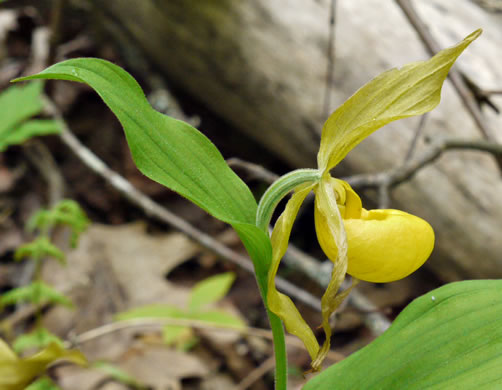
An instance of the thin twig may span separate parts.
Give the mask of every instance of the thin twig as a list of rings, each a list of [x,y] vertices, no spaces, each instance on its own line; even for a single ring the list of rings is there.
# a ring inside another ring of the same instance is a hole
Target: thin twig
[[[476,101],[481,110],[483,104],[485,104],[493,110],[496,114],[500,114],[500,110],[496,104],[491,100],[491,94],[487,94],[486,91],[482,90],[473,80],[468,77],[463,73],[461,73],[462,78],[464,82],[473,94]]]
[[[390,207],[390,183],[386,180],[382,180],[382,181],[378,188],[378,208],[381,209],[386,209]]]
[[[246,390],[265,375],[269,372],[273,370],[275,366],[275,361],[273,355],[263,362],[257,367],[248,374],[233,390]]]
[[[356,175],[344,178],[353,188],[378,188],[383,182],[388,181],[390,187],[394,187],[412,178],[419,170],[437,160],[444,152],[452,150],[470,150],[487,152],[496,156],[502,156],[502,144],[484,140],[473,140],[454,138],[437,138],[428,148],[424,153],[417,158],[393,169],[375,174],[366,174]]]
[[[242,160],[238,158],[231,158],[227,160],[227,163],[230,167],[242,169],[249,173],[255,178],[265,182],[266,183],[271,184],[280,177],[280,176],[268,170],[262,166],[257,164]]]
[[[53,206],[58,202],[63,199],[65,190],[65,185],[63,177],[51,153],[44,143],[39,140],[35,139],[24,145],[23,150],[25,156],[38,171],[46,182],[48,187],[48,203],[51,208]]]
[[[426,123],[428,116],[428,112],[420,117],[419,123],[414,133],[414,135],[411,143],[405,157],[404,162],[405,163],[409,161],[413,155],[416,150],[416,147],[425,127],[425,123]]]
[[[234,251],[217,241],[207,234],[199,230],[189,223],[171,212],[157,203],[130,184],[127,180],[111,169],[91,151],[86,147],[72,134],[62,116],[55,105],[46,97],[46,104],[56,120],[60,123],[62,130],[60,138],[76,155],[82,162],[101,177],[131,202],[143,210],[149,217],[154,218],[173,227],[223,259],[233,263],[254,274],[254,268],[249,258]],[[316,310],[320,310],[320,300],[308,292],[281,278],[276,278],[277,286],[284,292]]]
[[[273,340],[272,331],[265,329],[245,326],[245,327],[221,324],[217,324],[205,321],[175,318],[139,318],[119,321],[103,325],[69,338],[65,343],[65,347],[69,348],[83,344],[104,336],[124,330],[134,328],[161,328],[165,326],[183,326],[203,330],[207,330],[227,332],[230,331],[239,333],[246,336],[250,336]],[[294,336],[288,335],[286,338],[286,344],[304,349],[303,342]],[[333,361],[339,361],[345,358],[343,354],[332,351],[329,356]]]
[[[481,92],[482,94],[487,96],[494,95],[502,95],[502,89],[498,90],[481,90]]]

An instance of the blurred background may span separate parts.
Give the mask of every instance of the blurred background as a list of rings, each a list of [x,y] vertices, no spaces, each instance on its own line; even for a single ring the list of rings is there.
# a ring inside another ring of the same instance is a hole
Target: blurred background
[[[382,285],[361,283],[337,316],[332,353],[327,364],[341,359],[376,338],[412,299],[440,285],[458,280],[502,277],[502,114],[502,0],[408,0],[208,1],[110,0],[105,2],[78,0],[5,0],[0,3],[0,91],[7,92],[11,79],[39,72],[53,63],[76,57],[100,57],[122,66],[138,80],[153,107],[167,115],[189,122],[209,137],[258,198],[276,176],[301,167],[315,167],[322,125],[332,111],[366,82],[386,69],[429,58],[434,53],[457,42],[479,27],[485,32],[462,54],[444,87],[440,106],[428,115],[392,123],[363,141],[332,173],[348,180],[362,197],[365,208],[398,208],[426,219],[436,231],[436,247],[425,267],[403,281]],[[44,108],[33,114],[36,119],[63,118],[66,136],[55,134],[9,143],[0,154],[0,291],[4,293],[28,283],[34,272],[28,261],[13,262],[14,250],[34,236],[24,228],[31,214],[67,198],[77,201],[92,222],[75,249],[68,248],[66,229],[53,229],[50,237],[67,253],[67,267],[44,262],[43,279],[71,298],[77,309],[44,306],[43,323],[54,334],[77,345],[91,361],[107,361],[137,380],[132,384],[97,369],[56,366],[50,376],[64,389],[119,389],[137,386],[154,389],[271,389],[272,347],[267,333],[206,329],[194,322],[189,333],[168,340],[162,326],[126,327],[91,337],[78,337],[115,320],[117,313],[153,303],[185,308],[196,285],[212,276],[231,271],[237,278],[224,298],[212,304],[253,328],[267,328],[266,316],[245,254],[235,233],[174,193],[144,177],[134,166],[121,126],[99,97],[84,84],[54,81],[44,83]],[[310,325],[320,324],[319,302],[329,267],[315,239],[312,202],[303,208],[293,233],[294,249],[288,253],[280,275]],[[10,339],[32,328],[34,313],[28,305],[16,305],[1,312],[2,338]],[[308,354],[292,340],[290,354],[292,388],[299,388],[309,364]],[[121,192],[113,183],[113,174],[119,174],[141,193]],[[91,166],[101,159],[112,171],[96,173]],[[26,103],[22,98],[9,106],[8,112],[21,110]],[[86,159],[83,147],[94,155]]]

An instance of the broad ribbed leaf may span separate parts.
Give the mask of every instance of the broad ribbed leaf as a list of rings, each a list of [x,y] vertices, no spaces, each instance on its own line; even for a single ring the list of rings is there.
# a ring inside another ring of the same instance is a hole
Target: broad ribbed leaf
[[[318,157],[318,167],[322,170],[329,170],[341,161],[351,149],[373,132],[385,125],[393,121],[404,118],[423,114],[431,110],[439,104],[442,85],[447,76],[449,70],[463,50],[481,34],[482,30],[477,30],[453,47],[441,51],[429,60],[406,65],[399,69],[393,69],[383,73],[366,84],[336,110],[328,119],[324,125],[321,140],[321,145]]]
[[[413,301],[397,318],[392,325],[383,335],[367,346],[341,362],[329,368],[311,380],[304,386],[303,390],[424,390],[502,389],[502,280],[482,280],[452,283],[435,290]]]
[[[181,194],[217,218],[227,222],[254,223],[256,211],[256,203],[250,190],[228,166],[215,146],[202,134],[187,123],[166,116],[154,110],[148,102],[141,88],[131,75],[119,67],[105,60],[90,58],[68,60],[54,65],[36,75],[16,80],[43,79],[60,79],[86,83],[94,89],[115,114],[123,126],[134,161],[143,174]]]

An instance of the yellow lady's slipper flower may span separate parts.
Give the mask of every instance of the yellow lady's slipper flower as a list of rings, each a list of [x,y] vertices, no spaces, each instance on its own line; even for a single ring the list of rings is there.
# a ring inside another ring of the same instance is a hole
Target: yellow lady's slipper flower
[[[430,225],[425,221],[415,216],[399,210],[366,210],[362,207],[360,198],[346,182],[329,177],[327,189],[334,192],[346,232],[348,252],[348,262],[347,273],[357,279],[377,283],[390,282],[404,278],[419,268],[428,258],[432,251],[434,243],[434,233]],[[316,206],[315,213],[316,229],[320,245],[329,259],[337,259],[338,249],[330,233],[326,218],[324,218],[322,210]]]
[[[409,64],[399,69],[393,69],[378,76],[360,89],[329,117],[323,128],[318,156],[318,171],[298,170],[298,180],[294,181],[295,173],[285,176],[277,182],[276,188],[294,189],[294,193],[276,223],[271,238],[273,251],[272,262],[269,272],[267,302],[269,309],[281,318],[289,332],[301,338],[313,360],[311,369],[318,370],[329,349],[331,332],[329,318],[350,291],[337,292],[347,273],[357,280],[373,282],[391,282],[405,277],[420,267],[431,254],[434,243],[434,233],[430,225],[420,218],[398,210],[367,210],[362,207],[361,200],[347,182],[330,177],[330,171],[363,139],[386,124],[395,120],[423,114],[435,108],[440,100],[441,87],[452,65],[465,48],[482,33],[478,29],[455,46],[442,51],[427,61]],[[315,194],[315,224],[318,239],[322,249],[334,265],[331,280],[322,298],[322,326],[326,334],[326,342],[320,347],[313,332],[303,319],[290,298],[276,290],[274,281],[280,261],[286,250],[294,220],[305,197],[313,190]],[[274,184],[269,191],[274,191]]]

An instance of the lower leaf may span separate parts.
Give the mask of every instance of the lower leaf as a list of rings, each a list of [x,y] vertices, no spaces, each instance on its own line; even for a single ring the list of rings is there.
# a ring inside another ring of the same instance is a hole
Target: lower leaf
[[[302,389],[307,390],[350,389],[366,390],[398,390],[495,389],[502,388],[502,305],[502,280],[482,280],[452,283],[428,293],[412,302],[397,318],[393,324],[383,335],[367,346],[336,365],[332,366],[308,382]]]

